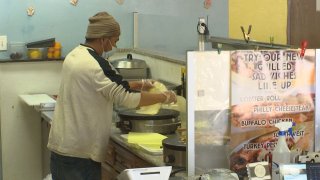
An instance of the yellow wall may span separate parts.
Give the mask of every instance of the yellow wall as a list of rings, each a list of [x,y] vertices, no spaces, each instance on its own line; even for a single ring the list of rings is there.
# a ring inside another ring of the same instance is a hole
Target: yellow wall
[[[229,0],[229,38],[238,39],[243,39],[242,30],[241,32],[240,26],[244,26],[245,32],[248,30],[248,27],[251,23],[252,27],[250,37],[252,39],[263,42],[270,42],[270,36],[274,36],[274,43],[279,44],[287,44],[287,0]]]

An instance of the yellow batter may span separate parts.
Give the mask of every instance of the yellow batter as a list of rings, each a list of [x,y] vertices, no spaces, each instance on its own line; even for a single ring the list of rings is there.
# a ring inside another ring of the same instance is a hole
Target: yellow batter
[[[139,108],[141,109],[136,110],[136,113],[140,114],[144,114],[153,115],[158,113],[161,107],[161,103],[157,103],[157,104],[147,106],[143,106]],[[167,89],[165,85],[161,83],[156,81],[156,82],[153,83],[154,87],[149,90],[149,92],[154,93],[164,92],[168,90]]]

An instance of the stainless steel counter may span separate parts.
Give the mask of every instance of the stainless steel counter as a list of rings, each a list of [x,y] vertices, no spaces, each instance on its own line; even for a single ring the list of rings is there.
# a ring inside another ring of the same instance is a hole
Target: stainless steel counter
[[[51,124],[51,121],[52,123],[54,111],[41,111],[41,117],[49,123]]]

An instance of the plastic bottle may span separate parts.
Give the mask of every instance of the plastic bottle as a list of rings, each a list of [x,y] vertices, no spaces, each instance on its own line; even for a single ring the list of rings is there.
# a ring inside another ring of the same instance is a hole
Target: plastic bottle
[[[290,159],[291,151],[290,151],[286,142],[286,133],[288,130],[288,129],[292,127],[292,122],[280,122],[275,125],[279,130],[278,137],[278,141],[276,146],[272,152],[272,180],[279,180],[280,178],[279,168],[280,164],[288,164],[290,163]]]

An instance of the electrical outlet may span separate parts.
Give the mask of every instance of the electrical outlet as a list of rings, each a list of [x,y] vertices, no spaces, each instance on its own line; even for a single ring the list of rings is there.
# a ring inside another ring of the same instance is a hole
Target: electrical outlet
[[[0,50],[7,50],[7,36],[0,36]]]

